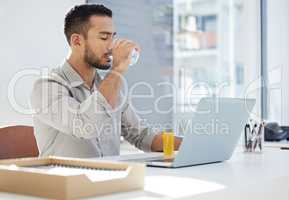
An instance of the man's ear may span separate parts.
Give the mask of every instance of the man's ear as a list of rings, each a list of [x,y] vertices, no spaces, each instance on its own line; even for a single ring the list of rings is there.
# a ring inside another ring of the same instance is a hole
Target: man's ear
[[[84,39],[82,35],[74,33],[73,33],[70,38],[70,42],[71,46],[76,46],[74,47],[81,46],[83,45],[83,39]]]

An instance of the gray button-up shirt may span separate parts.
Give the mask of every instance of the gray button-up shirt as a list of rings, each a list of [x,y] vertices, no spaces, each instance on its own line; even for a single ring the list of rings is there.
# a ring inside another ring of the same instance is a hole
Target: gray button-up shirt
[[[103,95],[96,89],[101,80],[100,76],[96,73],[92,90],[88,88],[81,77],[71,66],[68,62],[64,62],[62,67],[52,70],[49,76],[37,80],[34,85],[31,97],[31,105],[35,113],[33,117],[34,123],[35,135],[41,156],[52,155],[74,157],[93,157],[119,155],[121,135],[129,142],[138,148],[145,151],[150,151],[152,141],[155,135],[142,122],[136,114],[127,99],[118,109],[114,110],[108,103]]]

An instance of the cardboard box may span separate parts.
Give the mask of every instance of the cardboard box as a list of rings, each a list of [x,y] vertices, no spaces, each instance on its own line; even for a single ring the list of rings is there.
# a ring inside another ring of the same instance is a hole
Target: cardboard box
[[[101,161],[96,161],[81,159],[73,159],[58,157],[48,157],[44,158],[29,158],[2,160],[0,162],[0,190],[2,191],[23,194],[55,199],[74,199],[120,192],[128,191],[132,190],[143,189],[144,185],[145,165],[141,164],[137,164]]]

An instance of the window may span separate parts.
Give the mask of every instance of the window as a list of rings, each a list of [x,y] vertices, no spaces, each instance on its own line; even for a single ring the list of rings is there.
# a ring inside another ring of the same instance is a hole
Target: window
[[[260,88],[254,88],[256,84],[260,86],[259,69],[260,34],[259,15],[258,17],[259,6],[257,1],[236,0],[176,0],[174,6],[175,15],[174,19],[175,29],[175,45],[174,52],[176,75],[175,77],[179,92],[177,102],[178,112],[191,112],[195,107],[201,97],[214,95],[226,97],[245,97],[249,96],[259,99],[260,93]]]
[[[289,17],[288,10],[289,6],[289,2],[285,0],[278,1],[278,3],[271,0],[263,0],[262,3],[262,22],[263,28],[262,33],[263,37],[262,42],[262,53],[263,69],[265,85],[262,96],[263,100],[263,117],[269,121],[277,122],[283,125],[288,125],[289,121],[289,116],[288,112],[289,106],[289,94],[288,90],[289,74],[288,68],[289,64],[288,54],[289,50],[289,27],[288,29]]]

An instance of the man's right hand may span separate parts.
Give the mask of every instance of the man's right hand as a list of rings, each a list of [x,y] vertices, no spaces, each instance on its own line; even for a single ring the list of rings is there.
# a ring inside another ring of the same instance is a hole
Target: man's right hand
[[[128,69],[129,65],[131,61],[131,53],[133,49],[137,49],[135,50],[140,51],[140,49],[138,45],[132,41],[124,39],[117,39],[114,43],[112,51],[113,61],[112,65],[112,69],[122,74],[125,73]]]

